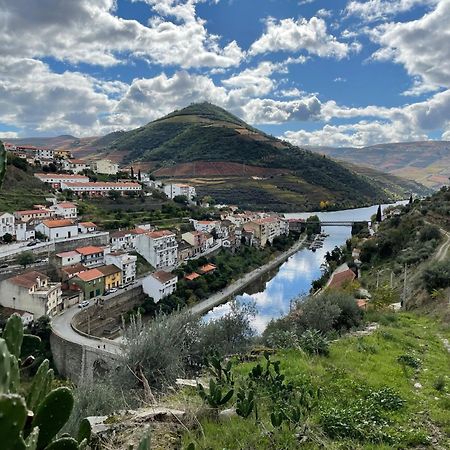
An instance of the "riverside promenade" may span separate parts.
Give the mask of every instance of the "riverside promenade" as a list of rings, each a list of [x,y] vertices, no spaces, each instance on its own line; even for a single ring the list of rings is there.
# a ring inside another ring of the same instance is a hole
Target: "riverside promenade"
[[[238,294],[245,287],[259,278],[265,273],[275,268],[287,260],[291,256],[297,252],[303,247],[306,240],[306,236],[302,236],[300,240],[295,243],[292,247],[264,265],[246,274],[241,278],[237,280],[222,290],[188,308],[187,311],[196,314],[203,315],[215,307],[224,303],[230,298]]]

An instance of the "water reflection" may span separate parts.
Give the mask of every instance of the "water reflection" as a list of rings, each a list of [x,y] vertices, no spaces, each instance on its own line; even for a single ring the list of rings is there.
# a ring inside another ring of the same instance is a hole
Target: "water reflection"
[[[281,317],[289,311],[291,300],[309,292],[312,282],[321,276],[321,268],[326,252],[331,251],[334,247],[343,245],[351,235],[351,227],[337,226],[323,227],[323,231],[330,235],[325,239],[323,248],[313,252],[304,248],[292,256],[277,269],[265,274],[256,282],[246,287],[242,295],[237,296],[238,300],[245,302],[255,301],[258,313],[252,324],[257,332],[261,333],[271,319]],[[353,220],[370,220],[371,215],[375,214],[378,206],[333,212],[317,213],[321,220],[334,220],[338,221]],[[205,321],[220,317],[228,312],[230,308],[228,303],[215,308],[205,315]],[[290,218],[306,218],[315,213],[285,214]]]

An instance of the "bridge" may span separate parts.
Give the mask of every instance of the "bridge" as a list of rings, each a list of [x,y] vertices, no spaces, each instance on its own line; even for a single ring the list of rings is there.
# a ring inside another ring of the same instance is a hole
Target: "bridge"
[[[367,223],[370,227],[372,221],[362,221],[364,220],[358,221],[334,221],[330,220],[328,221],[321,221],[319,222],[321,226],[352,226],[355,224],[363,224]]]

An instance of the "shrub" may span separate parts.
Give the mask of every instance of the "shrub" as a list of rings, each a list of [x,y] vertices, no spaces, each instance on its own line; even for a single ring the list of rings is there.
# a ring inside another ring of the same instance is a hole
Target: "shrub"
[[[449,261],[443,261],[431,264],[424,272],[423,279],[429,293],[436,289],[446,288],[450,286],[450,265]]]
[[[419,238],[422,242],[433,240],[433,239],[438,240],[441,238],[441,234],[439,228],[433,225],[427,225],[420,231]]]
[[[300,337],[299,341],[300,347],[310,355],[318,355],[329,356],[329,342],[323,334],[316,330],[306,330]]]
[[[404,407],[405,402],[395,390],[389,387],[384,387],[384,388],[371,392],[368,397],[368,400],[374,404],[387,411],[396,411]]]
[[[283,330],[275,330],[264,336],[264,343],[268,346],[272,348],[278,349],[289,348],[298,348],[300,345],[298,336],[293,331]]]
[[[434,389],[440,392],[444,391],[445,390],[446,382],[445,377],[441,375],[434,380],[433,385]]]
[[[404,354],[397,357],[397,362],[401,364],[402,366],[406,366],[410,367],[414,369],[420,369],[421,365],[421,361],[417,358],[409,354]]]

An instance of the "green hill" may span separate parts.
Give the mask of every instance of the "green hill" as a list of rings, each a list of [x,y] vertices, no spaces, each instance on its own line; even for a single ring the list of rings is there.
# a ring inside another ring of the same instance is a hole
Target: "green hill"
[[[215,200],[237,203],[242,206],[282,210],[315,209],[321,204],[329,208],[352,207],[397,199],[400,195],[378,180],[372,180],[355,172],[328,158],[297,147],[268,135],[250,126],[225,110],[209,103],[191,105],[137,129],[103,137],[106,152],[127,164],[138,161],[155,162],[155,170],[171,168],[173,172],[163,175],[187,180],[198,186],[201,194],[212,192]],[[186,173],[181,177],[176,176],[178,164],[197,162],[215,162],[224,175],[208,177],[208,173],[196,168],[192,174]],[[235,174],[231,177],[222,168],[223,163],[237,163],[250,167],[261,167],[267,169],[263,177],[247,176],[244,168],[240,177]]]

